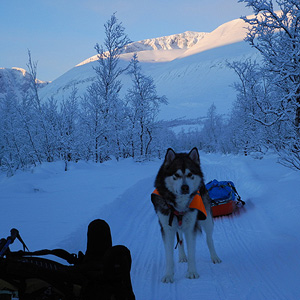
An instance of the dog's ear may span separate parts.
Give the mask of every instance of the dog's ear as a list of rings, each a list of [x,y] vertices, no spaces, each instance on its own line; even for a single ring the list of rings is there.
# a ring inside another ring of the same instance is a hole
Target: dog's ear
[[[169,147],[165,156],[165,160],[164,163],[165,165],[169,165],[175,158],[176,156],[176,154],[173,149],[170,148]]]
[[[195,146],[189,153],[188,155],[191,160],[198,164],[200,164],[200,159],[198,150]]]

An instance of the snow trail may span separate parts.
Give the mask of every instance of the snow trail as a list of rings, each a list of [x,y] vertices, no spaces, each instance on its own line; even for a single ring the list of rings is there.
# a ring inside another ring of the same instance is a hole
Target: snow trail
[[[233,156],[222,157],[207,155],[202,161],[205,177],[210,179],[231,180],[235,182],[239,192],[247,203],[244,211],[240,214],[215,219],[215,225],[214,238],[217,252],[223,261],[220,265],[212,265],[204,236],[198,236],[196,254],[198,271],[201,277],[196,280],[185,279],[187,265],[178,261],[178,253],[175,249],[175,284],[163,284],[160,280],[164,273],[165,263],[164,250],[157,218],[150,200],[155,174],[147,178],[136,182],[112,203],[101,209],[97,216],[104,219],[111,225],[114,244],[125,244],[130,250],[133,258],[132,273],[133,286],[137,299],[150,300],[181,300],[212,299],[229,300],[233,299],[258,300],[262,299],[285,300],[298,299],[300,292],[296,278],[300,273],[299,252],[294,252],[294,246],[299,246],[299,241],[285,234],[282,240],[273,228],[274,214],[278,213],[277,207],[268,207],[269,197],[273,198],[281,192],[273,186],[278,175],[272,176],[269,169],[264,171],[264,165],[252,160],[242,159],[237,159]],[[291,259],[292,253],[298,258]],[[265,215],[266,208],[271,211]]]
[[[250,157],[199,154],[206,182],[214,179],[223,180],[232,180],[246,205],[240,214],[215,219],[214,239],[216,250],[222,260],[222,264],[212,264],[205,241],[205,234],[197,235],[196,252],[197,268],[200,278],[192,280],[185,278],[187,263],[178,263],[178,251],[174,249],[175,267],[175,282],[171,284],[162,284],[161,279],[165,270],[165,254],[158,221],[150,199],[156,174],[161,162],[157,161],[139,164],[132,161],[114,162],[98,165],[80,163],[72,165],[69,172],[64,172],[60,164],[44,164],[30,173],[21,172],[10,178],[0,177],[1,203],[1,219],[0,234],[5,238],[12,227],[18,228],[24,240],[31,250],[46,248],[64,248],[70,252],[85,251],[87,224],[94,219],[101,218],[107,221],[110,226],[114,245],[123,244],[130,249],[133,261],[131,274],[134,292],[137,300],[294,300],[300,299],[299,279],[300,275],[299,199],[300,191],[300,174],[277,164],[273,156],[268,156],[261,160],[255,160]],[[14,250],[19,250],[20,246],[17,242]]]

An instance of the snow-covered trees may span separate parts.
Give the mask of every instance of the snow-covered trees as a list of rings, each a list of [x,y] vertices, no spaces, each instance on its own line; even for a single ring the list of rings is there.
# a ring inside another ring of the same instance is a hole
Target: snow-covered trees
[[[237,105],[241,109],[236,116],[247,124],[243,127],[245,132],[244,141],[248,146],[267,146],[272,145],[278,152],[284,164],[295,168],[300,169],[300,46],[300,6],[299,1],[291,0],[277,0],[276,3],[281,10],[275,11],[273,1],[257,0],[242,0],[238,2],[245,2],[247,6],[252,8],[255,14],[252,18],[243,17],[244,21],[250,25],[246,39],[262,55],[259,64],[247,61],[230,65],[240,77],[240,83],[236,85],[238,93]]]
[[[228,65],[238,74],[239,82],[234,84],[238,96],[229,117],[219,115],[214,104],[209,108],[207,115],[200,120],[192,120],[190,124],[198,126],[178,132],[169,130],[168,127],[176,127],[175,122],[158,122],[156,118],[161,104],[167,104],[166,98],[157,94],[153,78],[144,74],[136,53],[130,63],[119,59],[123,47],[130,41],[114,13],[104,26],[105,38],[103,45],[95,45],[99,60],[95,64],[95,81],[88,87],[84,96],[79,98],[75,87],[68,98],[58,101],[53,97],[49,99],[40,99],[36,71],[37,65],[32,61],[29,51],[29,75],[31,79],[30,84],[21,97],[10,90],[0,100],[0,167],[7,170],[10,175],[16,169],[45,161],[64,160],[66,171],[69,162],[81,159],[102,162],[111,158],[129,157],[142,158],[152,155],[160,156],[168,146],[173,146],[180,151],[196,146],[205,151],[226,153],[230,152],[247,154],[253,152],[263,152],[270,147],[277,150],[286,165],[300,169],[300,24],[299,2],[288,0],[275,1],[283,11],[275,12],[271,1],[255,0],[242,0],[249,6],[253,8],[255,15],[245,20],[250,26],[246,40],[262,54],[256,61],[248,59],[240,62],[233,62]],[[131,84],[126,93],[120,93],[124,76],[131,77]]]
[[[19,126],[19,120],[17,106],[17,99],[15,94],[8,92],[2,100],[1,98],[0,107],[0,124],[1,128],[0,133],[0,160],[1,166],[5,166],[5,171],[6,169],[8,175],[12,175],[15,164],[16,159],[21,166],[26,163],[25,158],[23,154],[22,143],[22,133],[18,130]]]
[[[42,103],[38,92],[37,69],[37,62],[33,62],[32,60],[30,51],[28,51],[29,60],[27,66],[29,71],[30,81],[30,86],[27,91],[28,103],[31,108],[32,115],[30,117],[33,122],[34,129],[37,134],[36,140],[39,145],[40,150],[43,156],[49,162],[54,161],[54,150],[56,142],[55,139],[55,133],[53,136],[53,132],[55,124],[53,123],[53,119],[57,118],[50,114],[55,112],[56,114],[54,106],[56,105],[52,98],[48,103]]]
[[[230,118],[230,126],[236,150],[237,149],[241,149],[246,156],[250,152],[255,152],[262,151],[268,141],[267,132],[267,128],[258,122],[259,119],[267,120],[262,113],[259,105],[260,102],[268,103],[272,98],[272,93],[264,74],[257,62],[252,62],[251,59],[247,59],[242,62],[234,62],[227,65],[236,72],[240,81],[235,83],[234,86],[237,92],[237,98],[233,105]]]
[[[149,154],[150,146],[153,139],[154,123],[159,110],[160,104],[167,104],[167,100],[165,96],[158,96],[154,82],[152,78],[143,74],[136,54],[132,57],[130,68],[128,73],[131,75],[132,81],[132,87],[127,92],[126,98],[128,110],[128,118],[130,122],[132,156],[134,156],[137,151],[137,155],[143,156]]]
[[[30,81],[30,85],[24,86],[21,97],[12,91],[8,90],[0,101],[0,122],[1,126],[0,135],[0,159],[1,165],[9,174],[13,174],[15,169],[24,167],[31,164],[39,163],[45,160],[49,160],[50,154],[50,141],[45,124],[45,112],[39,100],[37,92],[38,86],[36,79],[36,63],[32,63],[30,52],[29,53],[29,61],[28,65]]]
[[[84,96],[79,98],[77,88],[74,87],[68,98],[59,101],[53,96],[49,99],[40,99],[37,77],[37,64],[32,61],[30,51],[28,67],[30,79],[30,84],[24,91],[23,95],[19,97],[9,90],[0,101],[0,168],[5,170],[12,175],[16,169],[46,161],[63,160],[67,171],[69,161],[76,161],[80,159],[102,162],[113,157],[117,159],[121,157],[143,157],[160,152],[161,148],[165,148],[165,143],[159,143],[161,131],[155,123],[160,104],[167,103],[166,98],[158,96],[156,90],[153,79],[143,74],[136,55],[130,64],[119,60],[122,49],[129,41],[122,25],[113,14],[104,26],[106,35],[103,46],[96,45],[95,48],[98,54],[98,65],[94,68],[96,75],[94,82],[88,87]],[[128,89],[125,99],[121,99],[120,92],[122,85],[121,74],[131,76],[132,82],[132,87]],[[151,142],[156,140],[156,146],[152,147]]]
[[[202,143],[202,149],[207,152],[220,152],[227,153],[226,147],[226,143],[227,145],[230,141],[224,141],[225,133],[225,122],[221,115],[217,114],[217,107],[213,104],[209,107],[206,118],[203,121],[203,126],[200,134],[202,138],[201,137]],[[225,142],[225,145],[222,143]]]
[[[59,120],[58,119],[59,129],[59,155],[65,162],[65,171],[67,171],[69,161],[75,161],[80,158],[80,142],[79,117],[79,98],[77,95],[78,90],[74,86],[68,99],[63,101],[60,108],[60,113],[58,114]]]
[[[120,76],[127,68],[120,67],[119,61],[119,57],[124,46],[131,42],[125,33],[125,29],[113,13],[109,20],[104,24],[105,32],[105,39],[103,45],[96,44],[95,48],[98,55],[98,66],[94,67],[97,75],[96,79],[88,89],[85,97],[84,110],[87,115],[85,116],[86,120],[85,124],[89,126],[90,132],[93,132],[94,138],[93,146],[94,152],[94,158],[96,162],[105,160],[111,155],[115,155],[117,158],[121,156],[120,142],[120,132],[124,118],[123,111],[123,102],[120,100],[119,93],[122,86]],[[90,115],[93,120],[88,120]]]

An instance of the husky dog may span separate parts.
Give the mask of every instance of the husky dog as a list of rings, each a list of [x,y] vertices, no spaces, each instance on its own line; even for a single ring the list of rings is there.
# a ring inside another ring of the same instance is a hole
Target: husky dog
[[[213,264],[222,262],[216,253],[212,237],[213,229],[213,223],[211,211],[210,199],[204,183],[203,174],[200,167],[200,163],[199,154],[197,148],[193,148],[189,153],[175,153],[170,147],[166,154],[165,159],[157,175],[155,182],[155,190],[151,196],[151,200],[153,204],[158,217],[165,249],[166,259],[166,272],[161,281],[167,283],[174,281],[174,272],[173,251],[175,236],[177,236],[179,252],[179,262],[188,262],[188,267],[186,277],[191,279],[199,277],[196,269],[195,254],[195,250],[196,230],[203,228],[206,233],[206,239],[210,254]],[[183,234],[185,236],[188,256],[186,256],[182,239]],[[202,209],[193,204],[197,196]]]

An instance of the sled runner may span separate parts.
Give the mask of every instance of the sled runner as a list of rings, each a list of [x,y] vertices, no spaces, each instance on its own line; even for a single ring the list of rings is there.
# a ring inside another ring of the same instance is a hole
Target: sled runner
[[[218,181],[215,179],[206,184],[206,185],[211,201],[213,218],[214,217],[232,214],[237,208],[244,205],[245,203],[241,198],[238,193],[233,182],[231,181]]]
[[[109,224],[102,220],[95,220],[90,223],[88,228],[87,247],[86,253],[79,252],[78,255],[69,253],[63,249],[45,250],[30,252],[21,238],[18,230],[12,228],[10,236],[0,241],[0,300],[10,300],[13,296],[23,300],[70,300],[109,299],[132,300],[136,299],[132,290],[130,275],[131,261],[130,251],[124,246],[112,246]],[[13,243],[16,238],[23,244],[23,250],[15,252],[10,251],[9,246]],[[54,255],[67,261],[69,265],[65,265],[52,260],[41,257],[40,256],[49,254]]]

